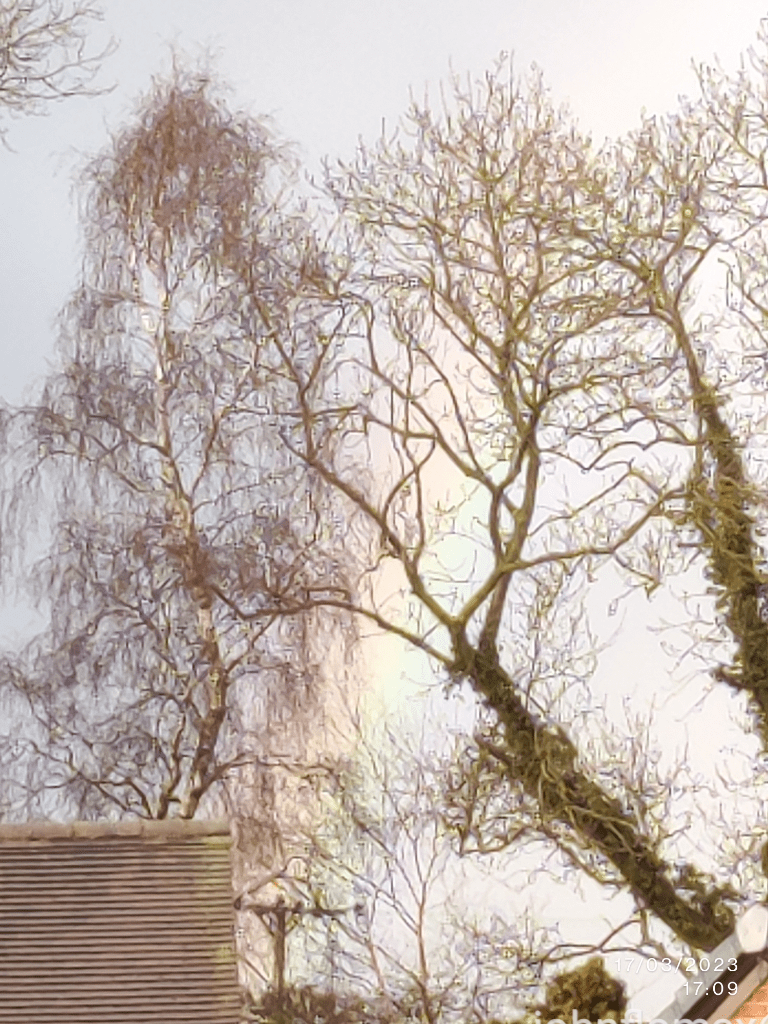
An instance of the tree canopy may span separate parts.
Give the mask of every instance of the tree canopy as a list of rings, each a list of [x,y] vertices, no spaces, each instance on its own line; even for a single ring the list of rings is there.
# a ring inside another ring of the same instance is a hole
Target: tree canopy
[[[647,116],[640,129],[598,151],[550,101],[539,78],[511,85],[503,66],[475,86],[457,82],[442,114],[415,103],[401,135],[361,149],[355,163],[328,169],[327,185],[358,253],[359,328],[343,353],[351,385],[341,414],[329,399],[313,402],[296,387],[300,415],[289,444],[314,472],[346,497],[352,515],[365,517],[381,539],[378,558],[397,566],[404,601],[385,603],[370,576],[348,608],[427,653],[448,682],[469,684],[494,720],[480,744],[522,799],[522,815],[535,820],[575,860],[610,886],[627,887],[638,903],[691,947],[710,950],[730,932],[737,893],[673,854],[666,831],[581,751],[567,690],[594,670],[594,647],[579,605],[610,568],[650,596],[685,570],[698,569],[709,581],[708,647],[712,679],[747,698],[755,731],[765,745],[768,629],[764,614],[762,466],[754,455],[766,421],[759,390],[765,371],[765,141],[766,31],[752,60],[758,73],[736,78],[701,69],[701,99],[664,118]],[[342,431],[348,441],[329,459],[320,439]],[[720,282],[704,276],[719,266]]]
[[[30,713],[37,726],[26,742],[41,773],[30,797],[60,787],[80,814],[137,814],[144,817],[194,816],[202,798],[248,762],[251,776],[276,753],[289,757],[304,749],[336,632],[335,619],[310,597],[346,593],[351,553],[327,527],[333,501],[279,441],[293,399],[284,359],[318,375],[323,373],[323,292],[329,285],[316,238],[306,218],[284,206],[291,162],[262,122],[229,114],[207,77],[179,72],[151,92],[134,121],[82,174],[86,248],[81,282],[61,320],[61,370],[49,378],[39,403],[10,417],[7,436],[15,478],[5,491],[7,522],[21,540],[36,503],[52,494],[55,519],[50,555],[38,564],[33,584],[37,598],[51,603],[51,627],[22,656],[4,661],[3,684]]]
[[[112,41],[96,53],[87,53],[89,23],[102,20],[102,14],[99,8],[87,3],[76,3],[70,10],[58,0],[0,0],[0,106],[13,115],[43,114],[50,102],[83,95],[96,95],[100,91],[91,85],[104,59],[114,51],[115,45]],[[0,128],[0,139],[5,140],[6,129]]]
[[[669,943],[710,951],[732,930],[736,910],[761,890],[757,867],[766,829],[756,820],[720,861],[703,862],[685,842],[669,779],[653,778],[654,740],[610,720],[591,689],[602,651],[590,619],[590,598],[610,590],[612,604],[669,593],[697,598],[689,628],[701,692],[727,691],[746,737],[768,746],[768,626],[764,446],[767,360],[768,27],[737,75],[699,68],[700,96],[669,116],[646,116],[637,130],[598,149],[551,100],[538,74],[511,80],[504,59],[478,83],[455,81],[441,111],[415,102],[399,132],[360,148],[353,162],[328,165],[318,204],[297,197],[290,156],[264,120],[229,113],[210,75],[175,69],[82,177],[85,252],[81,279],[61,319],[60,361],[36,404],[4,414],[3,550],[7,566],[31,519],[52,510],[51,549],[30,578],[36,596],[50,605],[50,627],[21,654],[3,657],[0,684],[10,720],[32,724],[4,736],[8,816],[70,808],[87,815],[193,816],[236,778],[265,806],[277,766],[325,780],[336,802],[331,822],[353,840],[351,855],[334,828],[304,830],[304,864],[333,864],[339,879],[400,916],[417,959],[390,963],[387,1013],[417,1012],[432,1023],[479,1007],[465,998],[461,963],[431,970],[424,914],[435,873],[452,854],[484,858],[539,843],[604,890],[631,898],[637,949],[656,956]],[[425,656],[440,685],[475,696],[479,726],[434,771],[381,772],[384,813],[366,816],[366,785],[312,733],[322,720],[324,687],[361,631],[388,633]],[[625,993],[591,960],[548,986],[544,1006],[567,1007],[587,993],[595,1015],[622,1013]],[[363,910],[345,934],[370,976],[387,950]],[[310,900],[315,876],[308,869],[295,882]],[[756,770],[750,798],[766,779]],[[721,810],[725,830],[736,807]]]

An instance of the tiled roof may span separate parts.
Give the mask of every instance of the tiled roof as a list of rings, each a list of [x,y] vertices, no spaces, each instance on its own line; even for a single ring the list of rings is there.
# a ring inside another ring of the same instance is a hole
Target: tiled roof
[[[213,1024],[235,1024],[240,1018],[234,947],[229,828],[226,823],[172,820],[98,823],[0,825],[0,1024]]]

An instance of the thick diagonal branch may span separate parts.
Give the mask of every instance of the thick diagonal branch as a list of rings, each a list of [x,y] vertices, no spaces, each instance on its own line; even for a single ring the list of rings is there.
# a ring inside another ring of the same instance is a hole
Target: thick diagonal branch
[[[544,819],[557,820],[571,827],[588,846],[604,855],[618,871],[641,906],[647,907],[692,948],[711,950],[729,934],[733,926],[733,916],[719,889],[684,899],[669,877],[668,865],[662,860],[642,832],[635,818],[578,767],[576,748],[563,731],[536,720],[520,698],[511,679],[494,657],[481,656],[466,644],[456,667],[495,712],[503,728],[505,743],[498,756],[508,775],[522,786],[527,795],[537,801]]]

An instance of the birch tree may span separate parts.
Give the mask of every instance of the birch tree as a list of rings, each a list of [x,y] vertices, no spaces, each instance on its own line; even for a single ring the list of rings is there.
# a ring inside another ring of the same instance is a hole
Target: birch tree
[[[5,499],[6,537],[22,538],[37,509],[53,510],[52,548],[31,576],[34,594],[50,611],[50,627],[19,657],[2,661],[2,687],[9,709],[35,725],[6,738],[29,772],[15,813],[68,805],[82,815],[194,816],[204,799],[250,779],[250,796],[264,840],[279,765],[303,757],[322,718],[322,687],[341,642],[338,614],[318,606],[316,597],[344,594],[352,547],[341,557],[339,540],[329,528],[333,498],[282,445],[280,435],[293,413],[284,367],[286,357],[320,377],[337,318],[325,309],[333,275],[323,261],[322,242],[290,195],[291,158],[262,121],[228,112],[209,77],[177,69],[169,81],[156,84],[133,120],[84,171],[82,182],[85,253],[81,283],[61,318],[60,368],[49,377],[39,403],[9,417]]]

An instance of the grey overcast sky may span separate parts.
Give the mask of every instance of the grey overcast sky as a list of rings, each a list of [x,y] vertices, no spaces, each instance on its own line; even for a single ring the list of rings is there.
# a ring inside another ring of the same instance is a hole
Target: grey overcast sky
[[[0,397],[16,403],[40,378],[53,351],[55,317],[75,282],[78,262],[78,222],[71,187],[73,171],[84,157],[106,146],[109,129],[117,131],[152,78],[168,68],[170,45],[194,58],[210,48],[221,76],[232,85],[232,104],[255,114],[270,113],[282,135],[296,143],[307,170],[318,171],[323,156],[352,156],[359,136],[371,142],[381,131],[382,117],[393,126],[408,104],[410,89],[420,98],[426,87],[435,101],[450,69],[481,76],[502,50],[513,51],[518,72],[537,62],[558,100],[568,103],[597,143],[636,125],[641,107],[659,113],[674,107],[680,94],[696,91],[691,59],[710,63],[716,53],[729,68],[754,39],[761,17],[768,13],[766,0],[673,0],[422,0],[104,0],[105,23],[93,34],[95,43],[113,35],[120,47],[104,66],[99,82],[117,86],[107,97],[70,100],[53,107],[48,117],[13,120],[8,139],[15,152],[0,151],[2,210],[0,214],[0,274],[2,305]]]
[[[318,172],[323,157],[352,157],[359,137],[372,142],[380,132],[383,118],[392,127],[408,106],[410,89],[419,99],[427,88],[434,101],[451,70],[480,77],[502,51],[513,52],[516,72],[539,64],[556,100],[568,104],[596,143],[635,127],[641,110],[663,113],[676,107],[679,95],[697,92],[691,61],[712,63],[716,54],[729,70],[754,41],[761,17],[768,14],[767,0],[443,0],[102,0],[106,20],[94,33],[95,46],[114,36],[120,47],[106,62],[97,82],[117,87],[108,96],[68,101],[51,108],[48,117],[11,120],[8,140],[14,152],[0,150],[0,286],[2,298],[0,398],[18,403],[41,379],[54,348],[54,319],[76,281],[79,257],[78,221],[70,184],[77,165],[107,144],[110,130],[119,130],[153,77],[168,70],[171,46],[194,58],[209,50],[215,57],[214,66],[232,88],[231,105],[254,114],[270,114],[283,138],[294,141],[307,171]],[[0,609],[0,635],[10,627],[14,612]],[[649,675],[653,658],[645,651],[637,668]]]

